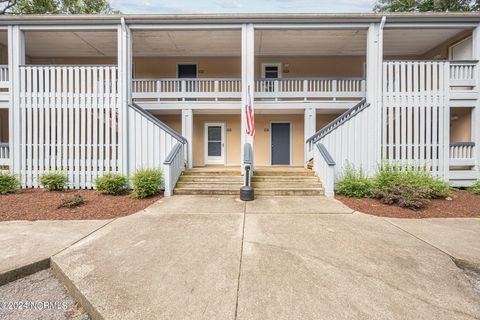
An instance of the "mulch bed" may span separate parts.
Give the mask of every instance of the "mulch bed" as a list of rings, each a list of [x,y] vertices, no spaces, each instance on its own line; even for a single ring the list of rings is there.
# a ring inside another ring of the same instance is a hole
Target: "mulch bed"
[[[23,189],[16,193],[5,195],[0,195],[0,221],[21,220],[78,220],[101,219],[109,219],[129,215],[142,210],[161,198],[160,195],[144,199],[134,199],[127,195],[117,196],[105,195],[93,190],[75,190],[57,191],[49,192],[42,189]],[[73,208],[57,208],[63,197],[72,197],[78,192],[83,198],[86,204]]]
[[[452,192],[452,200],[437,199],[429,201],[425,209],[415,211],[408,209],[382,203],[378,200],[374,199],[358,199],[337,195],[336,198],[352,209],[361,212],[373,215],[385,217],[408,218],[445,218],[468,217],[480,217],[480,196],[472,194],[466,191],[459,190]]]

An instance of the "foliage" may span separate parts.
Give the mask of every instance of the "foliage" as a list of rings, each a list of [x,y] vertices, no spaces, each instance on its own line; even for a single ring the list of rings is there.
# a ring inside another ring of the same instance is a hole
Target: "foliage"
[[[77,207],[86,203],[82,196],[78,193],[77,193],[72,197],[66,197],[62,198],[60,203],[58,206],[58,208],[72,208]]]
[[[427,197],[430,192],[431,194],[431,189],[419,189],[406,184],[400,184],[394,185],[381,189],[372,189],[373,197],[378,199],[385,204],[394,205],[414,210],[416,210],[424,208],[428,202]]]
[[[12,193],[16,191],[20,188],[21,184],[18,178],[13,174],[9,172],[1,172],[0,175],[0,194],[3,194]]]
[[[119,13],[119,11],[113,10],[107,0],[7,0],[0,0],[0,4],[5,3],[5,8],[0,13],[5,14],[7,13],[12,14],[110,14]]]
[[[128,189],[128,178],[122,175],[113,173],[107,173],[101,177],[97,178],[95,182],[96,182],[96,186],[97,190],[103,193],[115,195],[120,195],[125,193]]]
[[[351,164],[347,163],[345,167],[344,174],[342,178],[337,182],[337,193],[344,196],[358,198],[371,197],[371,191],[374,185],[372,179],[368,178],[365,174],[361,168],[357,170]]]
[[[375,185],[376,188],[385,190],[395,186],[401,185],[408,186],[414,189],[418,190],[429,191],[425,193],[425,198],[429,199],[444,198],[450,196],[450,184],[433,175],[424,167],[410,166],[395,164],[383,163],[378,169],[377,173],[374,179]]]
[[[68,182],[68,177],[66,174],[59,172],[54,172],[52,173],[46,173],[41,175],[39,179],[40,184],[46,189],[49,191],[58,191],[63,190]]]
[[[160,193],[161,186],[163,174],[161,169],[138,169],[134,174],[132,178],[133,194],[134,198],[144,198]]]
[[[454,12],[479,11],[480,0],[377,0],[374,9],[377,12],[449,12],[447,11]]]
[[[473,194],[480,195],[480,180],[477,180],[469,189],[469,191],[473,193]]]

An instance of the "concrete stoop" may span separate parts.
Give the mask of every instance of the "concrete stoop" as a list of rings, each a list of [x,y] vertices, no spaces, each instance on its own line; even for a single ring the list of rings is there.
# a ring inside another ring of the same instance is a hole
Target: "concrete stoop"
[[[276,168],[256,169],[252,181],[252,185],[255,190],[255,194],[259,196],[320,196],[324,195],[324,188],[319,180],[312,171],[302,168]],[[238,195],[240,189],[244,183],[243,178],[239,170],[217,168],[195,168],[187,170],[180,178],[174,190],[174,194],[179,195]]]

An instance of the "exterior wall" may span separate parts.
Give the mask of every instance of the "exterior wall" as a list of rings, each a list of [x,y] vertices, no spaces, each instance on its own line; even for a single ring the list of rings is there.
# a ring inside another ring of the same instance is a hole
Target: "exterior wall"
[[[316,131],[317,131],[321,129],[327,125],[329,123],[339,116],[342,112],[334,114],[317,114],[316,117]]]
[[[291,128],[292,134],[292,165],[298,165],[302,166],[304,163],[304,114],[274,115],[267,115],[255,114],[255,122],[256,134],[254,140],[254,165],[271,165],[270,156],[270,121],[290,121],[292,126]]]
[[[150,58],[135,58],[134,63],[134,77],[139,78],[177,78],[177,63],[196,63],[197,67],[198,77],[201,78],[205,77],[210,78],[229,78],[227,77],[237,78],[241,78],[241,62],[240,57],[184,57],[152,57]]]
[[[282,63],[282,77],[286,78],[305,77],[364,77],[365,75],[364,69],[365,57],[363,56],[317,56],[313,57],[307,56],[295,56],[291,57],[285,56],[280,57],[256,57],[255,62],[255,73],[256,77],[261,77],[262,73],[261,67],[262,63]],[[289,64],[288,72],[286,72],[285,64]]]
[[[6,45],[0,44],[0,64],[8,64],[8,49]]]
[[[470,36],[471,36],[471,32],[470,31],[461,34],[453,38],[448,40],[440,45],[432,49],[423,55],[421,57],[422,60],[426,60],[433,59],[438,60],[440,59],[445,60],[449,58],[448,52],[449,47]]]
[[[66,64],[80,65],[99,64],[117,64],[117,58],[115,57],[78,58],[60,58],[62,57],[54,58],[37,58],[27,57],[27,62],[31,64],[61,64],[59,65]]]
[[[472,140],[471,133],[471,129],[472,131],[471,125],[472,121],[471,114],[472,108],[451,108],[450,110],[451,118],[456,117],[459,118],[455,120],[451,120],[450,131],[450,142],[468,142]]]
[[[201,115],[194,114],[193,117],[193,166],[200,166],[204,165],[204,130],[205,122],[225,122],[226,128],[226,143],[225,147],[226,155],[226,165],[241,165],[241,126],[240,115]]]
[[[6,109],[0,109],[0,142],[9,142],[9,128],[8,123],[9,125],[8,110]]]
[[[177,132],[177,133],[182,134],[182,130],[181,115],[153,115],[157,118],[171,128]]]

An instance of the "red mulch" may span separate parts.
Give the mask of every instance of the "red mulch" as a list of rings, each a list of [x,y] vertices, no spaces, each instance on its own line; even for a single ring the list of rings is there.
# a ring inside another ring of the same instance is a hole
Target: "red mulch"
[[[161,198],[160,195],[144,199],[134,199],[127,195],[117,196],[105,195],[93,190],[77,190],[55,191],[49,192],[42,189],[23,189],[16,193],[5,195],[0,195],[0,221],[21,220],[78,220],[101,219],[109,219],[129,215],[142,210]],[[60,203],[62,198],[66,196],[72,197],[78,192],[83,198],[86,204],[73,208],[57,208]]]
[[[474,195],[468,191],[452,191],[452,200],[439,199],[431,200],[424,209],[415,211],[410,209],[403,208],[396,206],[384,204],[375,199],[362,199],[350,198],[343,196],[337,195],[336,198],[352,209],[361,212],[378,216],[386,217],[407,218],[435,218],[480,217],[480,195]]]

